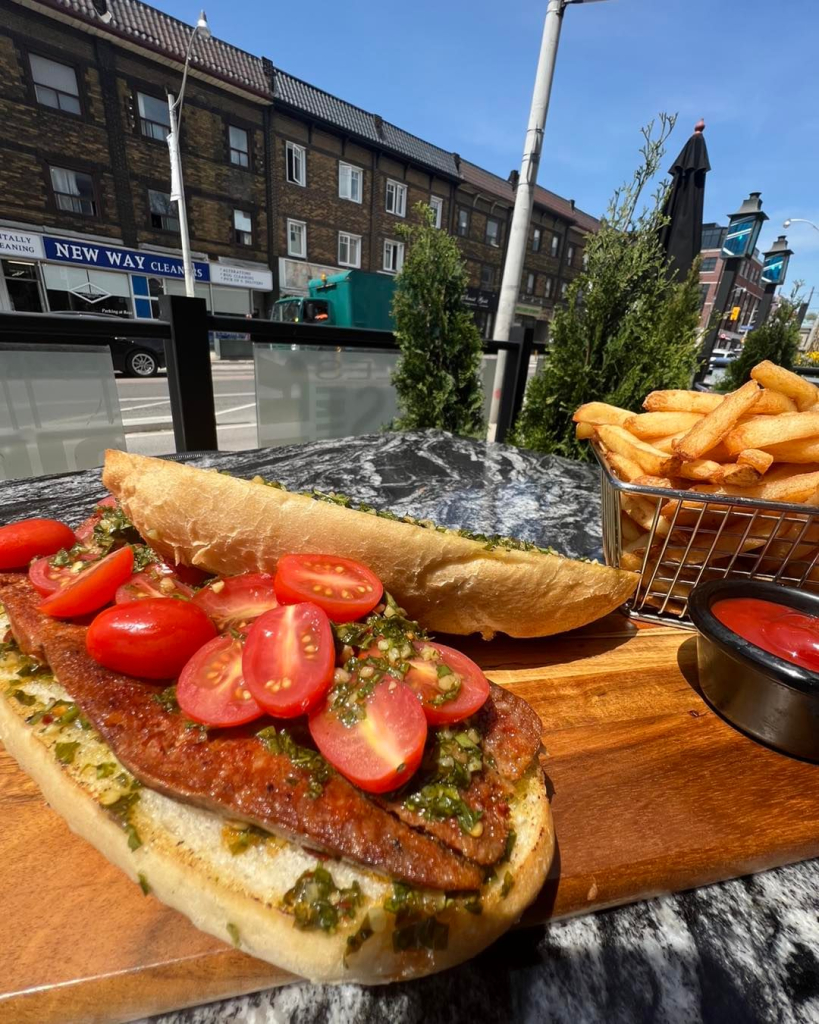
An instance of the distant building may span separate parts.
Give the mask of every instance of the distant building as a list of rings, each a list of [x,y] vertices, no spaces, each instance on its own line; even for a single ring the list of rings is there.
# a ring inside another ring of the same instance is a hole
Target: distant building
[[[735,349],[740,346],[748,329],[754,325],[758,308],[764,293],[761,277],[763,262],[759,250],[755,249],[753,255],[743,260],[737,275],[734,289],[725,306],[724,315],[720,320],[715,348]],[[714,223],[703,224],[701,251],[702,262],[700,271],[701,325],[703,329],[709,326],[714,310],[714,305],[725,265],[722,249],[722,244],[727,228]],[[733,313],[738,309],[738,313],[734,318]]]
[[[309,279],[349,267],[395,275],[404,263],[404,246],[395,227],[418,218],[412,206],[419,201],[432,205],[437,225],[456,237],[470,273],[467,299],[483,336],[491,336],[515,195],[515,174],[506,180],[282,71],[268,61],[215,38],[194,44],[180,139],[197,292],[215,313],[264,316],[279,295],[306,294]],[[22,311],[72,310],[149,318],[157,315],[159,295],[184,293],[176,202],[170,201],[167,92],[178,90],[191,27],[138,0],[0,0],[0,60],[5,100],[0,137],[0,308]],[[585,236],[598,229],[598,221],[555,194],[538,187],[515,319],[542,339],[572,277],[582,268]]]

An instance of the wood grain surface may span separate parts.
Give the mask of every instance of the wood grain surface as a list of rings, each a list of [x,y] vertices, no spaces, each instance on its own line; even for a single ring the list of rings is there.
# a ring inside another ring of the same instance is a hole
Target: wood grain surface
[[[819,766],[793,760],[753,742],[715,716],[697,690],[695,635],[668,627],[637,629],[617,614],[575,633],[540,641],[453,641],[478,660],[492,679],[530,700],[544,722],[544,766],[549,782],[557,836],[557,853],[548,883],[524,919],[529,924],[730,878],[819,854]],[[3,970],[0,979],[0,1022],[7,1024],[120,1021],[285,983],[292,978],[197,931],[186,919],[141,892],[48,809],[35,787],[0,747],[0,907],[2,911]]]

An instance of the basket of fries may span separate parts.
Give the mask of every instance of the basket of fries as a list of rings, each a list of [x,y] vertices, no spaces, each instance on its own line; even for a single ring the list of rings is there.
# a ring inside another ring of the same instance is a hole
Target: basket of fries
[[[627,610],[632,617],[689,625],[688,597],[695,584],[711,579],[736,578],[759,580],[819,592],[819,389],[802,377],[766,361],[753,369],[751,380],[730,395],[691,391],[656,391],[647,396],[640,415],[595,401],[581,407],[574,416],[578,436],[590,439],[602,470],[602,505],[604,550],[607,563],[638,572],[641,580]]]

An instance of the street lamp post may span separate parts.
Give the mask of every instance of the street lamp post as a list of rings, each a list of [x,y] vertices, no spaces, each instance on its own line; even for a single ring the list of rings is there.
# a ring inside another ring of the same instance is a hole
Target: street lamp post
[[[546,120],[549,104],[564,10],[567,4],[593,2],[597,0],[549,0],[546,13],[520,173],[516,192],[493,335],[496,341],[508,341],[513,324],[522,274]],[[500,397],[506,362],[506,351],[498,351],[489,420],[489,439],[493,441],[500,407]]]
[[[814,347],[819,341],[819,314],[814,321],[807,342],[807,351],[814,351]],[[799,223],[804,223],[808,225],[819,233],[819,227],[813,222],[803,218],[790,218],[784,221],[783,225],[787,230],[792,224]]]
[[[784,235],[780,235],[767,252],[763,253],[764,261],[760,280],[765,286],[763,297],[760,304],[754,328],[764,325],[769,315],[773,297],[777,287],[784,283],[790,258],[793,253],[788,247],[787,240]]]
[[[729,297],[733,294],[738,271],[743,259],[753,254],[762,225],[768,218],[761,208],[760,192],[752,192],[736,213],[729,215],[729,223],[722,245],[721,253],[724,259],[724,266],[712,309],[719,311],[720,318],[708,332],[704,338],[699,357],[699,368],[695,377],[695,382],[701,382],[707,374],[711,355],[717,338],[721,321],[724,317]]]
[[[199,35],[203,40],[211,39],[211,32],[203,9],[189,39],[185,60],[181,88],[177,99],[172,93],[168,94],[170,130],[167,137],[170,158],[171,178],[170,200],[177,202],[177,207],[183,262],[186,296],[190,298],[195,296],[193,263],[191,256],[179,141],[179,128],[187,78],[194,40]]]

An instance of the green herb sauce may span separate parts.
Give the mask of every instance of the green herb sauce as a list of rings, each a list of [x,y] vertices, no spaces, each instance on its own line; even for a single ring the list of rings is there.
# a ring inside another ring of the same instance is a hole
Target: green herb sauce
[[[151,892],[151,888],[147,880],[146,876],[142,873],[138,873],[138,877],[137,875],[139,885],[143,893],[143,895],[148,896]]]
[[[460,728],[457,732],[450,728],[440,728],[436,732],[422,764],[422,771],[417,780],[424,783],[417,789],[404,796],[404,806],[430,820],[441,820],[452,817],[456,818],[463,833],[471,834],[475,832],[482,817],[482,811],[468,806],[461,793],[469,788],[473,775],[483,771],[483,756],[479,733],[473,728]]]
[[[226,929],[234,947],[239,948],[241,940],[240,933],[238,927],[231,922],[227,922]]]
[[[20,689],[13,689],[9,691],[10,695],[22,705],[30,707],[36,703],[36,697]]]
[[[322,794],[324,786],[335,772],[318,752],[298,744],[284,728],[277,730],[275,726],[269,726],[259,731],[256,735],[270,753],[287,756],[294,767],[304,770],[308,776],[308,795],[314,799]]]
[[[73,741],[71,742],[60,742],[55,745],[55,754],[58,760],[63,764],[68,765],[73,763],[76,752],[79,746],[79,741]]]
[[[365,915],[361,925],[355,933],[347,937],[345,953],[345,967],[346,965],[346,957],[358,952],[366,941],[374,934],[371,924],[369,916]]]
[[[293,887],[283,897],[282,908],[293,914],[296,927],[303,930],[321,930],[329,934],[335,932],[341,919],[352,919],[363,898],[357,881],[350,888],[339,889],[328,871],[317,863],[316,868],[303,872]]]

